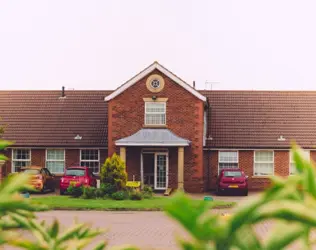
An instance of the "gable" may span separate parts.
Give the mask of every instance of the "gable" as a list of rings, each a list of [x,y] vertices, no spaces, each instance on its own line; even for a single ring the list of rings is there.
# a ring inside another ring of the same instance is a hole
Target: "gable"
[[[140,80],[151,73],[155,70],[159,71],[172,80],[177,84],[186,90],[199,99],[205,102],[207,100],[205,96],[204,96],[188,84],[168,70],[157,62],[155,62],[149,66],[131,79],[122,85],[109,95],[105,97],[104,101],[109,101],[117,96],[135,84]]]

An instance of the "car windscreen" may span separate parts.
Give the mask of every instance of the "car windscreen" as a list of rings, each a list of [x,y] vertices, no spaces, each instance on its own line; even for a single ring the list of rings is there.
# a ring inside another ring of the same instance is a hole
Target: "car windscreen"
[[[224,174],[225,177],[241,177],[242,176],[242,172],[238,171],[225,171]]]
[[[39,174],[41,172],[39,170],[35,169],[25,169],[23,172],[28,174],[35,175]]]
[[[69,176],[84,176],[85,174],[85,170],[83,169],[67,169],[66,172],[66,174],[64,175]]]

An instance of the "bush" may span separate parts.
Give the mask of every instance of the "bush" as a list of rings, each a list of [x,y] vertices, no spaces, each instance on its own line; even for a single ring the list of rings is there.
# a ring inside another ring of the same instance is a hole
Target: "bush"
[[[83,193],[81,197],[84,199],[95,199],[97,197],[96,194],[97,189],[94,187],[90,187],[88,186],[83,188]]]
[[[128,192],[124,191],[116,191],[118,192],[114,192],[111,196],[112,199],[117,200],[124,200],[128,198],[129,196]]]
[[[115,186],[113,184],[109,183],[102,183],[100,189],[102,191],[103,195],[110,195],[117,191]]]
[[[67,191],[67,195],[68,194],[71,196],[76,198],[82,196],[83,192],[83,188],[82,186],[78,186],[80,187],[70,185],[67,189],[66,193]]]
[[[147,185],[146,184],[143,188],[142,192],[143,196],[144,197],[142,198],[149,199],[153,197],[153,191],[152,187],[151,187]]]
[[[133,191],[135,192],[131,192],[130,195],[130,199],[133,200],[142,200],[143,198],[143,194],[139,191]]]
[[[118,155],[114,153],[112,157],[108,157],[103,165],[102,164],[100,175],[100,179],[101,183],[105,184],[110,184],[115,187],[115,191],[118,191],[123,189],[126,185],[127,178],[126,167],[125,162],[121,160],[121,159]]]
[[[98,198],[103,198],[104,197],[104,193],[102,189],[98,188],[100,189],[95,189],[95,197]]]

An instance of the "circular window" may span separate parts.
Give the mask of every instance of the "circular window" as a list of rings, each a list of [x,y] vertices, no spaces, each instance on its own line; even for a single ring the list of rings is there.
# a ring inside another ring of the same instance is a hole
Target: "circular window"
[[[147,78],[146,83],[147,88],[150,92],[157,93],[163,90],[165,83],[163,77],[157,74],[152,74]]]
[[[151,86],[156,89],[160,87],[160,81],[157,79],[155,79],[151,81]]]

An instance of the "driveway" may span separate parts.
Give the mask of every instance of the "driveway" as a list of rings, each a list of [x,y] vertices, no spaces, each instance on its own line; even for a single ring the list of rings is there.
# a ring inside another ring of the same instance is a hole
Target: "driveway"
[[[174,221],[162,212],[134,212],[82,211],[50,211],[38,213],[38,218],[47,222],[50,223],[56,218],[61,222],[62,227],[70,227],[75,219],[77,219],[81,222],[85,222],[90,224],[95,228],[100,228],[108,230],[108,231],[97,237],[88,249],[92,249],[92,246],[101,241],[107,241],[109,246],[114,246],[126,244],[132,244],[144,249],[177,250],[181,249],[177,245],[176,238],[184,238],[188,239],[189,235]],[[272,228],[272,222],[265,222],[256,226],[255,228],[260,238],[264,239]],[[216,213],[230,212],[231,211],[222,209],[220,210],[212,210]],[[290,249],[301,249],[299,246],[295,245]],[[3,249],[15,249],[7,246]]]
[[[105,240],[111,246],[126,244],[133,244],[140,247],[143,249],[156,249],[175,250],[180,249],[177,245],[176,238],[180,237],[185,238],[189,237],[187,234],[177,223],[162,212],[120,212],[98,211],[51,211],[47,212],[42,212],[37,214],[39,219],[51,223],[55,218],[59,220],[64,227],[68,227],[73,223],[74,219],[79,219],[77,221],[89,223],[93,227],[108,230],[107,232],[98,237],[94,243]],[[259,193],[251,193],[247,196],[217,196],[209,193],[203,194],[191,194],[192,198],[197,199],[203,199],[205,195],[211,196],[216,200],[237,201],[235,202],[241,203],[250,199]],[[258,233],[262,236],[266,235],[271,225],[267,223],[257,227]],[[214,213],[226,213],[232,212],[232,209],[225,209],[217,210],[213,210]],[[34,194],[34,196],[41,196],[54,195],[54,193],[47,194]],[[6,247],[5,249],[14,249],[12,248]]]

